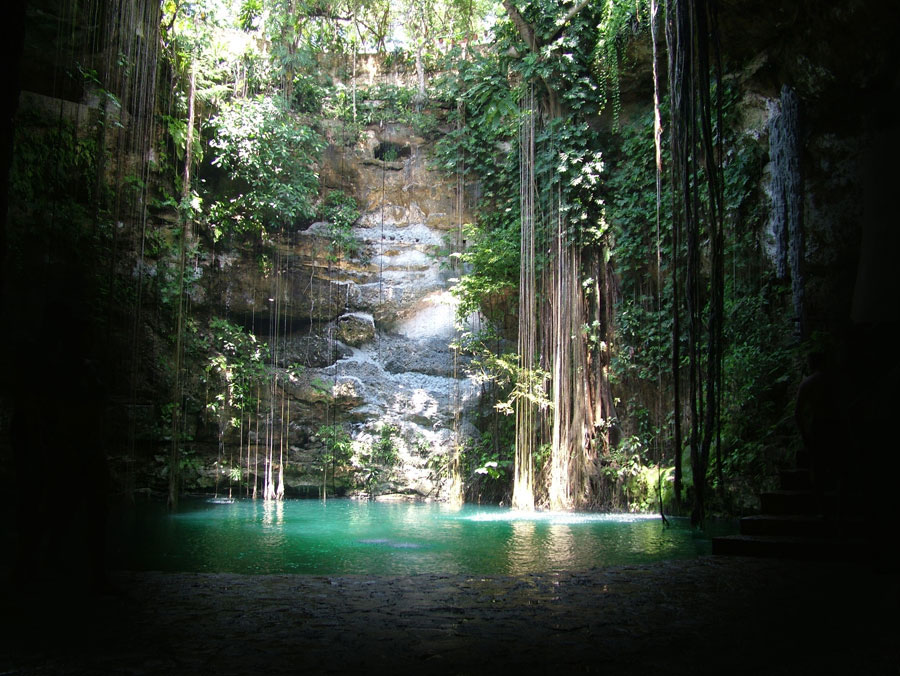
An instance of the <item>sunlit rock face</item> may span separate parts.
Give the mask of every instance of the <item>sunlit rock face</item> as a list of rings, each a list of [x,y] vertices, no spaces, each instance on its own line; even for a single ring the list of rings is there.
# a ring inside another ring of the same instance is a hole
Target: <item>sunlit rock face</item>
[[[456,335],[449,253],[455,245],[459,225],[472,215],[457,213],[455,187],[427,168],[428,144],[398,124],[372,127],[354,145],[342,145],[339,133],[323,155],[319,178],[325,191],[339,189],[357,199],[361,214],[352,231],[361,246],[351,257],[330,249],[329,223],[318,222],[271,245],[262,263],[259,255],[243,251],[219,256],[203,279],[202,301],[221,305],[274,347],[277,367],[286,381],[287,404],[273,406],[276,428],[279,416],[290,421],[286,483],[288,491],[303,496],[322,483],[316,462],[323,446],[315,435],[322,425],[341,424],[351,437],[358,463],[382,437],[386,425],[400,461],[392,472],[380,475],[375,491],[441,499],[445,496],[445,461],[458,445],[477,432],[467,419],[477,402],[478,389],[463,376],[462,364],[450,346]],[[337,478],[335,489],[351,492],[360,488],[349,472]]]

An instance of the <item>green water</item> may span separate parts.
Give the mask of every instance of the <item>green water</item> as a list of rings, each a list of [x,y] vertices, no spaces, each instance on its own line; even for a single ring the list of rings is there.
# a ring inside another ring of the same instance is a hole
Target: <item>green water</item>
[[[344,501],[293,500],[278,502],[239,500],[231,504],[216,504],[203,500],[186,501],[178,512],[170,514],[158,503],[143,505],[118,524],[113,549],[114,566],[142,570],[211,572],[394,575],[429,573],[456,574],[513,574],[569,570],[693,557],[710,552],[709,534],[697,534],[684,520],[674,519],[668,528],[657,517],[587,513],[520,513],[497,507],[466,506],[456,510],[445,505]]]

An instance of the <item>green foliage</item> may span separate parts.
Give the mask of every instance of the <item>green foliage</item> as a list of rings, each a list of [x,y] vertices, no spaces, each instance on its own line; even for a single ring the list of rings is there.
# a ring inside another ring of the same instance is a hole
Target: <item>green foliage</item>
[[[333,464],[340,468],[348,464],[352,456],[353,450],[351,438],[342,425],[338,424],[321,425],[314,436],[322,443],[323,450],[320,456],[323,465]]]
[[[356,200],[342,191],[335,190],[328,193],[318,211],[318,217],[328,224],[329,251],[328,255],[329,261],[336,262],[343,257],[353,258],[358,256],[362,248],[362,242],[353,234],[352,229],[360,215]]]
[[[225,319],[213,317],[208,324],[208,333],[205,337],[207,345],[207,353],[204,370],[204,380],[212,389],[212,398],[206,409],[220,420],[220,425],[234,424],[231,408],[243,409],[250,407],[257,386],[266,375],[265,363],[268,357],[268,349],[266,345],[257,341],[255,336]]]
[[[513,417],[493,414],[482,421],[483,432],[476,440],[468,439],[462,450],[462,472],[466,480],[467,499],[479,501],[499,502],[508,500],[511,489],[514,466],[515,427]]]
[[[310,382],[310,386],[315,390],[322,395],[329,401],[333,399],[332,385],[325,381],[320,377],[316,377]]]
[[[457,316],[462,323],[475,312],[481,313],[496,326],[502,326],[505,316],[515,309],[519,272],[519,256],[518,155],[515,145],[519,115],[516,94],[510,85],[506,66],[495,54],[473,54],[470,60],[458,62],[456,72],[450,70],[436,80],[435,87],[441,99],[453,107],[449,121],[454,126],[436,142],[433,163],[435,167],[468,183],[479,182],[480,196],[475,209],[476,221],[463,227],[464,249],[453,254],[464,271],[453,291],[459,300]]]
[[[799,379],[801,361],[795,345],[790,342],[792,328],[787,310],[777,310],[789,296],[789,290],[772,284],[762,284],[755,293],[728,294],[726,298],[725,353],[723,357],[726,395],[723,402],[722,444],[725,452],[723,462],[726,475],[748,483],[748,491],[757,492],[761,487],[760,481],[777,473],[786,463],[785,440],[791,437],[794,429],[792,385]]]
[[[183,163],[186,151],[188,126],[186,119],[184,119],[169,115],[164,115],[161,118],[169,137],[171,144],[175,151],[175,158],[179,164]],[[199,134],[195,134],[192,141],[192,157],[197,161],[202,160],[204,147],[202,139]],[[178,188],[181,189],[180,181],[182,177],[178,176]]]
[[[519,234],[518,223],[514,221],[507,227],[500,226],[488,232],[471,224],[466,224],[462,229],[468,248],[456,255],[470,272],[461,276],[451,291],[458,300],[457,319],[463,322],[473,313],[481,312],[491,320],[503,323],[501,313],[509,311],[511,303],[515,307],[519,273]]]
[[[373,463],[389,468],[397,464],[399,460],[397,437],[400,428],[383,422],[379,427],[377,435],[370,448],[370,459]]]
[[[306,370],[306,366],[300,363],[294,362],[287,366],[287,371],[289,376],[292,380],[296,380],[302,378]]]
[[[513,353],[495,354],[488,349],[482,348],[481,353],[473,355],[468,372],[481,382],[492,382],[503,394],[494,406],[496,410],[505,415],[513,415],[517,399],[525,399],[542,409],[551,406],[545,392],[545,388],[550,375],[540,368],[528,369],[520,367],[518,354]]]
[[[201,270],[193,265],[186,265],[180,275],[179,264],[180,253],[178,241],[180,237],[181,227],[173,229],[171,239],[164,239],[163,235],[151,236],[151,242],[156,250],[157,260],[156,264],[155,289],[158,297],[164,308],[170,311],[174,311],[178,304],[180,294],[190,293],[196,283],[200,280]],[[186,260],[195,260],[200,250],[199,242],[194,242],[185,253]]]
[[[328,469],[331,465],[333,489],[335,479],[339,470],[345,470],[350,464],[353,453],[353,446],[350,436],[341,424],[336,423],[328,425],[321,425],[314,436],[322,445],[319,458],[321,464],[323,497],[325,497],[327,482]]]
[[[379,426],[373,439],[359,452],[360,468],[358,474],[358,478],[370,498],[374,497],[376,484],[384,477],[389,475],[392,469],[399,461],[399,450],[397,437],[400,431],[396,426],[383,422]],[[440,470],[432,466],[432,472]]]
[[[501,25],[497,51],[473,56],[436,82],[443,100],[457,105],[449,120],[458,125],[436,143],[435,164],[448,173],[461,174],[466,181],[478,180],[481,192],[475,211],[477,220],[465,230],[467,250],[461,255],[465,268],[456,292],[461,300],[459,314],[463,319],[478,309],[494,322],[500,319],[491,312],[491,302],[499,300],[504,307],[515,307],[515,300],[502,293],[518,287],[520,213],[518,189],[519,171],[518,130],[523,114],[518,105],[526,90],[516,82],[510,70],[517,69],[524,82],[536,77],[552,83],[572,114],[552,120],[534,119],[538,131],[535,171],[540,203],[537,210],[551,221],[557,211],[565,217],[569,237],[585,246],[600,243],[605,233],[601,179],[603,165],[598,136],[587,121],[601,110],[602,102],[590,72],[590,59],[579,41],[593,34],[585,21],[591,10],[577,16],[563,37],[539,57],[528,52],[508,26]],[[554,12],[531,3],[521,9],[541,32],[551,33],[554,29]],[[500,55],[507,46],[527,55],[514,63]]]
[[[583,246],[601,244],[607,228],[604,215],[604,197],[602,189],[601,177],[604,172],[604,165],[599,145],[598,135],[593,132],[586,121],[579,122],[568,119],[557,118],[550,121],[537,137],[536,144],[542,150],[536,159],[535,174],[537,183],[542,193],[541,200],[542,204],[553,204],[558,201],[558,211],[566,224],[569,239]]]
[[[227,171],[230,183],[217,189],[216,200],[210,207],[209,220],[216,237],[226,234],[259,234],[284,228],[296,227],[314,217],[313,200],[318,190],[318,179],[313,167],[324,142],[313,129],[301,123],[274,98],[261,97],[254,99],[239,99],[222,108],[211,120],[216,135],[209,141],[214,153],[213,164]]]
[[[416,88],[388,83],[377,83],[367,87],[363,86],[357,87],[356,96],[357,103],[355,123],[362,127],[390,122],[408,125],[414,134],[428,138],[434,137],[438,129],[438,118],[432,110],[423,108],[419,100]],[[346,123],[354,123],[351,92],[345,85],[337,84],[328,91],[325,105],[330,114]]]
[[[518,174],[518,155],[512,148],[517,135],[519,117],[518,94],[510,84],[507,64],[493,53],[471,55],[469,60],[459,62],[434,81],[435,96],[452,110],[447,121],[454,126],[439,138],[435,144],[434,165],[451,175],[460,172],[467,181],[478,180],[483,182],[480,201],[477,206],[479,225],[487,229],[516,220],[518,216],[517,178]]]
[[[353,88],[338,81],[323,89],[322,110],[323,119],[337,120],[344,123],[341,128],[341,141],[345,144],[353,144],[358,138],[360,129],[353,126]]]
[[[511,482],[514,465],[512,457],[514,450],[514,442],[510,433],[511,427],[508,423],[497,429],[487,429],[476,443],[468,445],[465,449],[464,458],[464,468],[467,476],[480,476],[487,480],[499,481],[507,484]]]
[[[180,475],[183,480],[187,479],[189,475],[197,475],[203,466],[203,460],[199,457],[194,449],[190,448],[182,448],[180,453],[179,464]]]
[[[238,24],[241,29],[248,32],[258,28],[263,10],[263,4],[262,0],[242,0],[239,11]]]
[[[625,41],[639,30],[649,30],[649,2],[642,0],[635,2],[631,0],[607,0],[603,5],[602,17],[597,26],[597,40],[595,44],[593,54],[594,67],[603,97],[612,103],[613,123],[613,131],[618,130],[621,107],[619,84],[622,56]]]
[[[513,462],[508,460],[502,462],[494,460],[485,462],[482,466],[475,469],[473,473],[485,475],[495,480],[508,477],[508,472],[512,471]]]
[[[10,169],[9,184],[10,202],[18,211],[18,218],[35,218],[43,228],[61,226],[58,235],[68,238],[73,245],[80,231],[78,226],[91,216],[95,210],[106,202],[111,193],[106,183],[98,179],[102,158],[97,137],[77,129],[70,121],[59,118],[48,118],[32,112],[18,115],[15,128],[14,152]]]
[[[317,114],[321,113],[327,90],[315,75],[316,71],[312,69],[308,73],[304,72],[298,73],[295,77],[291,104],[293,109],[300,113]]]
[[[357,111],[359,122],[364,125],[376,124],[382,122],[403,122],[405,117],[414,106],[413,101],[416,93],[414,88],[387,83],[377,83],[369,87],[360,87],[357,91],[358,106]]]
[[[601,478],[606,484],[604,508],[646,513],[659,511],[659,500],[661,492],[664,509],[670,505],[674,497],[672,484],[674,476],[674,468],[651,464],[648,458],[648,451],[639,436],[633,435],[623,439],[618,446],[602,459]]]
[[[723,170],[726,223],[734,225],[727,235],[721,448],[724,479],[728,485],[750,493],[761,488],[760,477],[771,476],[786,456],[784,439],[791,433],[789,384],[798,378],[795,353],[788,343],[792,334],[783,305],[789,291],[773,284],[758,241],[765,224],[758,187],[764,152],[752,139],[734,137],[732,129],[736,99],[735,90],[725,89]],[[671,413],[657,421],[647,412],[655,408],[662,385],[666,410],[671,410],[672,269],[676,256],[684,257],[684,246],[677,252],[672,248],[671,191],[668,172],[663,173],[660,227],[656,228],[656,198],[652,111],[623,126],[609,147],[605,213],[611,237],[611,252],[621,294],[615,310],[616,335],[613,342],[610,378],[619,391],[629,393],[617,411],[629,435],[635,435],[646,448],[658,439],[665,444],[671,431]],[[663,142],[663,163],[670,164],[668,144]],[[709,469],[712,485],[717,486],[714,462]],[[686,338],[683,334],[681,355],[687,355]],[[661,264],[657,270],[657,245]]]

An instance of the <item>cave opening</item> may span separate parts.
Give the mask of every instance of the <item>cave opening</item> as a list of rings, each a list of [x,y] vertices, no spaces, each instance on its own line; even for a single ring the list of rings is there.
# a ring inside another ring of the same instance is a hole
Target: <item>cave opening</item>
[[[389,141],[383,141],[378,144],[374,151],[374,157],[379,160],[387,162],[401,161],[411,157],[411,146]]]

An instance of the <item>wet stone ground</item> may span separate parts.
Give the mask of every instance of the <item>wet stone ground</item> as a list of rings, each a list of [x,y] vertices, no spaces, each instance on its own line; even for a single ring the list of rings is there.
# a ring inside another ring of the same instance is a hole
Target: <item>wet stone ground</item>
[[[251,674],[416,672],[426,674],[580,674],[900,674],[897,577],[867,565],[714,557],[568,573],[499,577],[446,576],[364,577],[117,572],[111,575],[115,593],[92,595],[79,591],[75,580],[49,582],[33,589],[3,587],[3,629],[0,641],[0,674]]]

